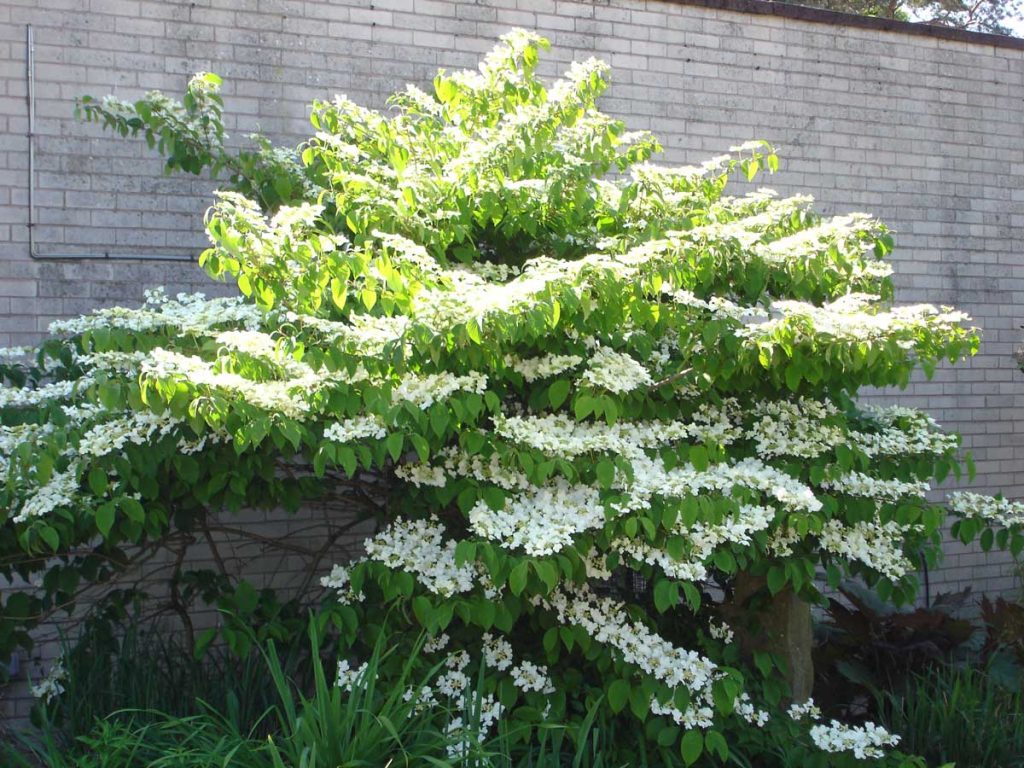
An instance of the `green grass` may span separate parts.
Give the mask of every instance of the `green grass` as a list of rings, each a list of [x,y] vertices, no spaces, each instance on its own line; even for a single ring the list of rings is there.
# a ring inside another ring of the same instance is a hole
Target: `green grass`
[[[1024,768],[1024,692],[1007,687],[985,671],[969,667],[941,666],[912,678],[902,692],[882,692],[877,698],[886,728],[902,736],[901,751],[923,755],[930,765],[956,764],[957,768]]]

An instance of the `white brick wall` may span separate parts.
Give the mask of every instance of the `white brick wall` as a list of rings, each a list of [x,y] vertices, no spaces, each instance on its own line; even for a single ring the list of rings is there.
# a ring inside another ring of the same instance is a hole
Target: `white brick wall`
[[[387,94],[410,81],[427,86],[438,67],[469,67],[512,25],[537,28],[553,41],[542,71],[555,75],[572,59],[595,55],[613,64],[613,85],[603,107],[661,136],[670,163],[696,162],[749,138],[765,138],[780,147],[783,170],[772,182],[781,192],[811,191],[827,213],[858,209],[878,214],[897,231],[898,299],[953,304],[970,312],[985,332],[982,353],[969,364],[940,371],[931,382],[917,382],[908,393],[884,393],[931,410],[945,426],[960,431],[978,460],[977,488],[1024,497],[1024,377],[1013,360],[1024,312],[1024,51],[976,39],[972,42],[710,8],[657,0],[0,0],[0,345],[36,341],[50,320],[106,304],[137,301],[148,284],[168,283],[173,291],[211,286],[195,265],[121,262],[33,262],[27,257],[25,24],[35,29],[39,243],[40,251],[171,253],[202,248],[201,215],[209,200],[210,183],[161,173],[161,164],[141,143],[116,139],[72,120],[73,97],[85,93],[132,98],[153,87],[180,94],[189,74],[206,68],[224,76],[228,128],[236,140],[259,128],[280,141],[296,142],[307,134],[308,101],[341,92],[368,106],[382,107]],[[978,591],[1016,590],[1008,558],[950,545],[944,570],[933,575],[933,591],[972,585]]]

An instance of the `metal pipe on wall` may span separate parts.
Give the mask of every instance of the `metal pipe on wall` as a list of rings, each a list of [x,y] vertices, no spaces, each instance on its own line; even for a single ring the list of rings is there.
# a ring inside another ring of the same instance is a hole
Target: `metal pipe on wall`
[[[33,260],[48,260],[59,261],[82,260],[179,262],[194,262],[198,259],[194,253],[162,254],[142,253],[113,253],[106,251],[99,253],[39,253],[35,239],[35,230],[37,223],[35,219],[35,85],[34,36],[32,25],[26,25],[26,64],[28,123],[27,133],[28,149],[28,179],[27,190],[28,218],[27,222],[29,255]]]

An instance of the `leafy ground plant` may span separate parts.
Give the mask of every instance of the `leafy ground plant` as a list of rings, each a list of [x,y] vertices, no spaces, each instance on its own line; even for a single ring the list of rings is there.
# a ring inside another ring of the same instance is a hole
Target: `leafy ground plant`
[[[810,696],[810,605],[823,601],[819,571],[833,587],[847,576],[861,577],[884,600],[906,605],[915,595],[918,556],[934,564],[949,510],[957,537],[1021,551],[1024,505],[961,492],[942,505],[929,500],[930,484],[960,471],[959,442],[916,409],[859,407],[862,386],[905,386],[913,373],[974,354],[979,340],[967,317],[949,307],[894,305],[888,230],[869,215],[821,217],[803,195],[784,199],[765,189],[725,190],[778,170],[778,158],[765,142],[750,142],[696,167],[668,168],[650,163],[659,143],[598,110],[608,68],[596,60],[575,63],[552,85],[536,73],[546,41],[522,29],[506,35],[475,71],[438,73],[431,94],[411,86],[393,97],[388,115],[341,98],[312,105],[313,135],[296,150],[273,154],[288,170],[282,184],[244,183],[247,165],[223,162],[217,78],[193,80],[186,103],[91,101],[85,112],[123,134],[143,133],[187,172],[232,167],[233,189],[220,191],[206,219],[211,245],[200,261],[212,278],[236,282],[238,299],[153,294],[142,309],[107,309],[53,325],[53,339],[0,371],[15,385],[2,390],[1,563],[29,583],[35,571],[50,569],[41,588],[10,592],[0,615],[0,648],[28,641],[28,630],[49,610],[73,601],[77,586],[126,563],[121,552],[246,506],[297,506],[332,492],[370,504],[380,523],[359,557],[324,574],[318,617],[352,667],[336,681],[344,689],[383,631],[399,651],[377,662],[374,684],[393,695],[409,679],[437,667],[437,678],[411,701],[519,737],[552,722],[576,732],[595,707],[616,726],[607,761],[714,765],[783,750],[782,766],[917,765],[898,749],[899,737],[870,722],[822,722]],[[407,671],[405,659],[426,632],[420,669]],[[303,723],[296,740],[316,745],[322,736]],[[183,142],[160,140],[179,119]]]
[[[973,768],[1021,768],[1024,764],[1024,694],[1019,686],[1006,687],[984,669],[945,665],[913,677],[903,690],[880,692],[878,705],[885,725],[903,734],[905,748],[925,757],[931,765],[950,764]]]

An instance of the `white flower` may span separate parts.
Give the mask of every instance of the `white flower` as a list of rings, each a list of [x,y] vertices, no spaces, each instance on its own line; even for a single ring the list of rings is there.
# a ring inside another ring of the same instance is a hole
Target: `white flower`
[[[787,711],[788,716],[795,721],[799,721],[806,717],[812,720],[818,720],[821,716],[821,711],[819,707],[815,705],[813,698],[809,698],[805,702],[801,703],[793,702],[790,706]]]
[[[604,389],[617,394],[627,393],[653,384],[653,380],[646,368],[628,354],[617,352],[606,347],[599,347],[592,354],[587,367],[581,378],[581,382],[587,385]]]
[[[851,525],[844,525],[840,520],[828,520],[819,536],[820,544],[825,550],[849,559],[859,561],[893,580],[898,580],[913,569],[913,565],[903,553],[903,538],[914,527],[907,528],[893,521],[883,524],[878,521],[861,521]]]
[[[530,382],[554,376],[576,367],[583,362],[583,358],[575,355],[566,355],[548,354],[543,356],[529,359],[522,359],[511,356],[505,357],[505,364],[523,376],[526,382]]]
[[[726,644],[732,643],[734,639],[734,632],[730,626],[724,622],[717,624],[713,622],[709,626],[709,635],[714,639],[720,640]]]
[[[897,746],[901,737],[889,733],[882,727],[870,722],[862,726],[850,726],[832,719],[829,725],[816,725],[811,728],[810,735],[817,748],[829,753],[852,752],[857,759],[877,759],[885,756],[885,752],[880,748],[886,746]]]
[[[963,517],[979,519],[994,523],[1006,527],[1024,525],[1024,502],[995,498],[972,492],[961,491],[952,493],[948,497],[951,509]]]
[[[350,664],[347,660],[343,659],[338,662],[335,686],[350,692],[355,686],[363,682],[364,676],[368,668],[368,663],[365,662],[355,669],[350,668]]]
[[[382,439],[387,436],[387,431],[382,421],[375,415],[359,416],[330,424],[324,430],[323,439],[339,443],[348,443],[365,438]]]
[[[825,480],[821,483],[821,487],[851,495],[871,498],[884,502],[895,502],[906,496],[924,496],[930,489],[930,485],[926,482],[875,478],[860,472],[852,471],[834,478]]]
[[[482,636],[484,659],[487,666],[498,671],[505,671],[513,664],[513,650],[511,644],[502,637],[497,637],[488,632]]]
[[[470,565],[457,566],[455,560],[456,541],[444,539],[445,529],[435,518],[429,520],[397,520],[376,536],[366,542],[365,548],[368,559],[383,563],[387,567],[412,573],[421,584],[432,593],[446,597],[472,590],[475,584],[474,571]]]
[[[444,649],[450,641],[449,636],[445,633],[443,633],[436,637],[431,637],[423,644],[423,652],[430,654],[436,653]]]
[[[483,537],[500,541],[507,547],[521,549],[532,556],[542,556],[557,552],[572,544],[573,536],[602,525],[605,518],[604,508],[595,489],[583,485],[572,486],[563,478],[558,478],[551,487],[538,488],[506,499],[504,507],[496,512],[485,501],[479,501],[469,510],[469,522],[474,532]]]
[[[445,400],[455,391],[466,391],[481,394],[486,390],[487,378],[483,373],[472,373],[460,376],[446,372],[443,373],[421,375],[405,374],[393,391],[394,402],[407,401],[421,409],[426,409],[436,402]]]
[[[73,465],[63,472],[54,472],[50,479],[47,483],[36,488],[33,494],[26,499],[18,513],[13,519],[15,523],[22,523],[48,514],[59,508],[72,505],[77,494],[79,486],[77,465]]]
[[[830,450],[842,441],[844,432],[838,427],[824,422],[837,414],[837,409],[830,403],[813,401],[802,398],[795,402],[785,401],[770,401],[757,404],[754,409],[755,422],[746,435],[755,441],[758,454],[765,457],[786,456],[812,458]]]
[[[769,713],[754,706],[750,699],[749,694],[744,692],[734,700],[734,709],[738,715],[751,725],[762,728],[766,725],[770,718]]]
[[[525,693],[533,691],[548,694],[555,693],[555,688],[548,675],[547,668],[541,665],[537,665],[527,660],[523,660],[511,670],[513,682],[516,687]]]
[[[45,677],[38,683],[30,686],[30,691],[35,698],[43,700],[46,704],[50,704],[53,700],[64,693],[65,689],[62,683],[66,680],[67,673],[63,665],[63,659],[58,658],[53,664]]]

